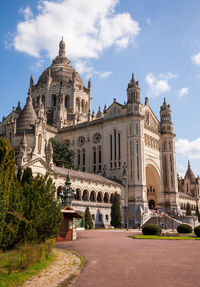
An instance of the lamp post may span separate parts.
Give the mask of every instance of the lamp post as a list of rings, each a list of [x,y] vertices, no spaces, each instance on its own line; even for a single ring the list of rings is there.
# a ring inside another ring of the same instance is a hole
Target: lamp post
[[[76,193],[76,191],[71,188],[71,182],[70,178],[69,173],[68,173],[65,184],[63,188],[59,193],[58,195],[60,203],[61,203],[63,207],[70,206],[71,206],[72,200],[73,200]]]

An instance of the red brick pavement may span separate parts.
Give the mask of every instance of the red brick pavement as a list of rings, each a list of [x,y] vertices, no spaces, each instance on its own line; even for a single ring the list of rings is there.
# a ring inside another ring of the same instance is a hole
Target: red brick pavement
[[[70,250],[75,250],[82,254],[86,260],[86,264],[82,272],[73,285],[73,287],[124,287],[128,286],[135,287],[183,287],[200,286],[200,241],[144,240],[139,240],[128,238],[131,232],[113,231],[90,230],[86,231],[79,231],[77,241],[60,243],[56,243],[56,248],[64,248]]]

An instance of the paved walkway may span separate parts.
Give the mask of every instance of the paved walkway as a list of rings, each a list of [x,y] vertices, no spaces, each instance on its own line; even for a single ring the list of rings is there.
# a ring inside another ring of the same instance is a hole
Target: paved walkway
[[[135,287],[183,287],[200,286],[199,280],[200,276],[200,241],[150,240],[140,240],[132,239],[127,237],[132,232],[113,231],[89,230],[87,231],[79,231],[77,241],[61,243],[56,243],[56,247],[76,250],[84,256],[86,260],[86,264],[80,276],[73,285],[73,287],[124,287],[128,286]]]

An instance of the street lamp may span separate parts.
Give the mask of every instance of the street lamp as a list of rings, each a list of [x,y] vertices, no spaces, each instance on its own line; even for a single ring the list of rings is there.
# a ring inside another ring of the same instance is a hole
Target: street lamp
[[[65,184],[63,188],[63,189],[60,190],[58,194],[59,200],[63,207],[70,206],[71,206],[72,200],[73,200],[76,193],[76,191],[71,188],[71,182],[70,177],[68,172]]]

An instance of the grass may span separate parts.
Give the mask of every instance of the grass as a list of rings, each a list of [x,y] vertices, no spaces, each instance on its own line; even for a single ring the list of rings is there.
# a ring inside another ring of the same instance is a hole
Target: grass
[[[200,238],[192,236],[183,235],[179,236],[165,236],[149,235],[130,235],[132,236],[128,236],[134,239],[147,239],[164,240],[200,240]]]
[[[81,270],[83,268],[85,264],[85,260],[83,256],[80,255],[77,251],[73,250],[74,251],[71,250],[67,252],[69,252],[69,253],[73,254],[77,257],[78,257],[81,263]]]
[[[12,287],[21,285],[23,282],[29,279],[33,276],[35,275],[41,270],[52,263],[55,260],[56,256],[52,255],[50,256],[49,256],[47,260],[33,264],[28,270],[20,272],[14,272],[10,274],[9,276],[7,272],[5,273],[0,274],[0,287]]]

